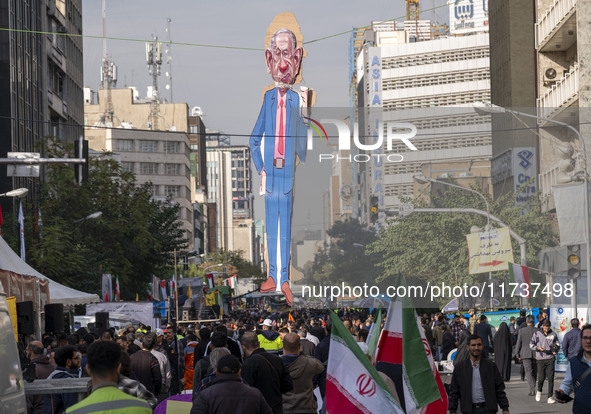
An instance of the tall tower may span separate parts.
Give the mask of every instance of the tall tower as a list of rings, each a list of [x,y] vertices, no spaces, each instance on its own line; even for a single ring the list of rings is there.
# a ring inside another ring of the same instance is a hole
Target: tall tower
[[[106,31],[106,0],[102,0],[103,37],[103,55],[101,71],[101,83],[100,87],[103,91],[103,111],[102,123],[105,125],[113,125],[114,112],[111,93],[111,89],[116,87],[117,77],[117,67],[111,59],[107,52]]]
[[[146,42],[146,61],[148,69],[148,72],[152,78],[151,104],[150,113],[148,124],[148,129],[159,130],[159,116],[160,118],[159,97],[157,78],[161,74],[162,56],[162,44],[159,42],[157,37],[153,37],[153,42]]]

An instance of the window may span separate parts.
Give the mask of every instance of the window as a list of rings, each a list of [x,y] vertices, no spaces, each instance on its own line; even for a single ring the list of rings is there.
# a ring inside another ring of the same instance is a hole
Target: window
[[[133,140],[129,139],[118,139],[120,140],[116,140],[116,151],[125,152],[129,152],[133,151]]]
[[[142,140],[139,142],[140,146],[140,152],[157,152],[158,148],[158,143],[157,141],[149,140]]]
[[[140,174],[145,175],[153,175],[158,174],[158,164],[156,163],[140,163]]]
[[[133,173],[134,171],[134,163],[132,162],[121,162],[121,167],[123,172]]]
[[[164,188],[166,197],[167,196],[176,197],[180,196],[180,186],[176,185],[165,185]]]
[[[181,168],[181,164],[165,164],[165,174],[168,175],[180,175]]]
[[[173,142],[166,142],[165,145],[165,152],[168,153],[178,153],[179,151],[180,146],[180,142],[176,141],[171,141]]]

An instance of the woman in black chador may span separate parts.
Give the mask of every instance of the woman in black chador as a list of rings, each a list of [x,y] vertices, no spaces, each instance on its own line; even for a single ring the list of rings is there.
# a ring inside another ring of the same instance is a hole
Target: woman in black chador
[[[509,381],[511,374],[511,365],[513,341],[507,324],[502,321],[493,339],[494,360],[499,370],[504,381]]]

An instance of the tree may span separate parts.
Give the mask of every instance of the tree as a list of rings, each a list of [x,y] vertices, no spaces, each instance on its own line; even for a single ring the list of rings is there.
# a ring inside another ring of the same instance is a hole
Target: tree
[[[27,256],[29,263],[42,273],[59,283],[92,293],[99,293],[101,273],[110,273],[119,277],[122,299],[134,299],[137,292],[142,294],[152,275],[169,276],[171,267],[174,263],[174,250],[180,251],[187,248],[188,242],[178,218],[180,209],[177,204],[152,200],[151,184],[137,185],[133,174],[122,170],[119,163],[108,153],[90,158],[88,181],[79,186],[75,184],[73,167],[61,164],[52,164],[46,168],[46,180],[42,187],[38,206],[28,205],[26,223]],[[73,148],[53,139],[48,139],[44,149],[49,157],[62,157],[73,153]],[[37,207],[42,211],[43,225],[39,227],[35,226],[34,211]],[[84,220],[88,215],[98,211],[103,212],[99,220]],[[7,238],[14,247],[18,246],[18,234],[12,234]]]
[[[485,227],[486,218],[473,214],[459,213],[415,213],[403,219],[395,220],[379,235],[379,239],[370,245],[368,250],[380,256],[379,266],[381,270],[378,280],[391,284],[399,273],[403,273],[411,283],[445,283],[452,286],[465,283],[469,285],[482,280],[489,275],[468,275],[468,252],[465,235],[469,233],[472,226]],[[552,220],[549,214],[542,212],[542,205],[538,197],[532,197],[526,206],[517,206],[513,203],[518,193],[510,193],[493,200],[489,200],[491,212],[527,241],[527,266],[538,267],[538,254],[542,249],[557,244],[552,229]],[[485,210],[484,202],[479,196],[460,189],[451,188],[442,194],[432,196],[433,206],[448,208],[472,207]],[[419,199],[413,201],[414,207],[431,207]],[[513,240],[513,252],[519,252],[518,244]],[[501,274],[494,277],[505,277]],[[475,186],[476,191],[481,190]]]
[[[304,268],[304,272],[306,279],[323,285],[344,283],[351,286],[360,286],[366,283],[375,285],[378,274],[375,265],[380,257],[367,251],[367,247],[377,240],[375,233],[368,228],[362,226],[359,222],[351,219],[337,222],[326,232],[331,238],[330,244],[325,246],[315,255],[314,262]]]
[[[261,270],[260,266],[254,264],[244,259],[244,250],[226,251],[220,248],[213,252],[206,255],[202,264],[199,265],[200,271],[200,276],[205,276],[205,269],[216,264],[222,264],[223,266],[212,268],[206,272],[208,273],[225,271],[225,277],[228,278],[234,276],[248,278],[252,277],[259,280],[264,280],[265,276]]]

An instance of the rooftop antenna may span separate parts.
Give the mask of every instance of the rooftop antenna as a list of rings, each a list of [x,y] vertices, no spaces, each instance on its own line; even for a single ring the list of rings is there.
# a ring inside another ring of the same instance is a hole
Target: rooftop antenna
[[[160,115],[158,86],[157,79],[161,72],[162,58],[162,43],[158,41],[157,36],[153,36],[153,42],[146,42],[146,61],[149,73],[152,77],[152,93],[150,98],[151,102],[150,109],[150,114],[149,118],[151,122],[151,129],[155,130],[159,130],[158,121]]]
[[[167,18],[167,26],[166,30],[167,34],[167,46],[165,50],[166,58],[166,62],[168,66],[167,71],[165,74],[168,80],[166,87],[170,92],[170,102],[174,104],[173,95],[172,70],[172,52],[171,29],[171,18]]]
[[[117,67],[111,59],[107,51],[106,26],[106,0],[102,0],[102,12],[103,34],[103,55],[101,71],[101,84],[100,88],[104,90],[104,112],[101,120],[104,125],[113,125],[114,111],[111,94],[111,88],[116,87],[117,77]]]

